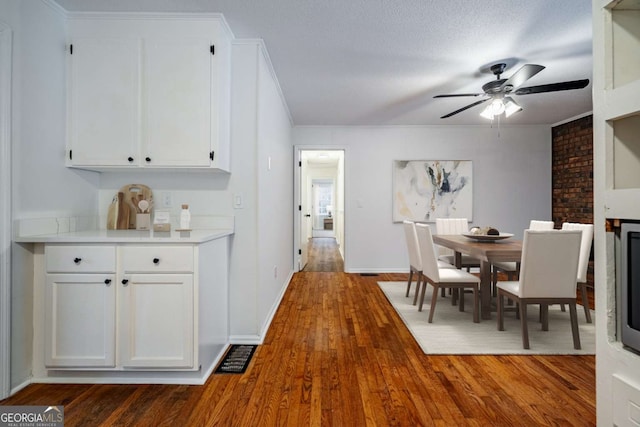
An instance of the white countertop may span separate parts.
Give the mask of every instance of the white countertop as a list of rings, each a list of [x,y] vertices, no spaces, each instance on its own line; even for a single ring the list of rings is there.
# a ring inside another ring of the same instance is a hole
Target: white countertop
[[[173,230],[169,232],[161,232],[134,230],[95,230],[54,234],[48,234],[15,237],[14,241],[18,243],[197,243],[204,243],[208,241],[231,235],[234,233],[233,229],[195,229],[197,230],[185,231]]]

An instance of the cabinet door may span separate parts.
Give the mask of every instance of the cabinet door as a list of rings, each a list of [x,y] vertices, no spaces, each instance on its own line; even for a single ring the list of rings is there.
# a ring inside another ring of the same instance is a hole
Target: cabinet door
[[[127,38],[78,38],[73,40],[70,58],[70,74],[69,81],[70,89],[69,112],[70,166],[112,166],[133,165],[138,162],[139,144],[139,40]]]
[[[45,364],[49,367],[115,367],[115,361],[115,278],[113,274],[50,274],[46,276],[45,336]]]
[[[119,283],[119,339],[121,363],[124,368],[144,367],[149,368],[192,368],[194,364],[194,319],[193,274],[135,274],[125,276],[126,283]]]
[[[165,40],[144,40],[144,62],[145,100],[144,104],[145,118],[143,126],[144,130],[144,165],[151,167],[174,166],[210,166],[211,136],[211,86],[212,55],[210,51],[211,42],[207,39],[169,39]]]

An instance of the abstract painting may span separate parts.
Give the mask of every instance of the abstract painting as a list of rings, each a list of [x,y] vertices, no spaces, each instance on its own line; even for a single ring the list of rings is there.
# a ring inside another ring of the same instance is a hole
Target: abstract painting
[[[429,222],[434,222],[436,218],[466,218],[471,222],[473,197],[472,186],[472,162],[467,160],[404,160],[393,162],[393,221],[398,222],[406,220]]]

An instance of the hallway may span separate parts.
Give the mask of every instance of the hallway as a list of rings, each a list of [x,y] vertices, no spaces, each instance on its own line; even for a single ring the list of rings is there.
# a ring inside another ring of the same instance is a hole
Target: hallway
[[[309,239],[308,252],[308,262],[302,271],[309,272],[344,272],[344,263],[335,238],[331,237],[316,237]]]

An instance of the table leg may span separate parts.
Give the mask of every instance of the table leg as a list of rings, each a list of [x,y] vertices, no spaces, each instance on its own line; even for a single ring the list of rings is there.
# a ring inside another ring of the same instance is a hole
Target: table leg
[[[491,319],[491,302],[492,298],[491,291],[491,264],[486,261],[481,261],[480,266],[480,285],[481,315],[482,319]]]
[[[454,252],[454,265],[457,269],[461,269],[462,267],[462,256],[461,252],[455,251]],[[456,305],[458,296],[458,290],[449,288],[450,292],[452,296],[452,305]],[[442,288],[442,297],[445,297],[445,288]],[[463,291],[459,294],[463,295]]]

